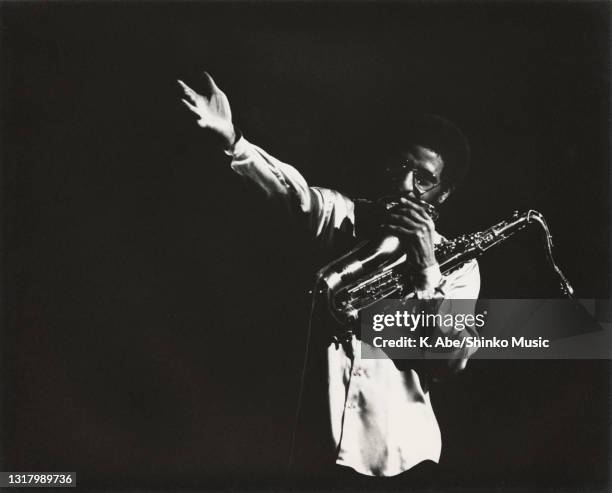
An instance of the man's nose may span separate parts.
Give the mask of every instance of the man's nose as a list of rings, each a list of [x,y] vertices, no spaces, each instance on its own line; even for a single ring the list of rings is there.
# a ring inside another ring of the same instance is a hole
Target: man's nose
[[[400,191],[402,192],[411,193],[409,192],[414,192],[413,187],[414,183],[413,176],[414,171],[410,169],[405,175],[403,179],[400,183]]]

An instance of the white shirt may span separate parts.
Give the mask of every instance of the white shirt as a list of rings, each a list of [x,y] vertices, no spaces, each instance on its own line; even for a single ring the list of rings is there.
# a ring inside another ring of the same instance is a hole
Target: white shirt
[[[329,404],[332,438],[338,452],[335,463],[350,467],[362,474],[376,476],[392,476],[404,472],[424,460],[439,461],[441,450],[441,433],[430,400],[428,389],[424,389],[416,370],[400,371],[393,362],[381,353],[382,359],[361,359],[360,341],[352,336],[354,358],[349,357],[342,346],[331,343],[327,349]],[[308,227],[323,246],[332,246],[341,226],[348,220],[354,236],[354,202],[337,191],[323,188],[309,187],[302,175],[293,167],[277,159],[241,137],[229,153],[232,157],[231,167],[234,171],[255,183],[269,197],[281,197],[297,212],[303,213],[308,219]],[[471,261],[449,275],[443,277],[437,264],[426,270],[426,289],[413,294],[420,299],[445,298],[442,302],[451,304],[450,299],[474,300],[474,307],[479,293],[480,279],[477,261]],[[459,331],[451,329],[450,335],[458,337],[476,336],[474,329]],[[458,352],[456,356],[459,370],[464,367],[469,354]],[[436,234],[436,240],[441,241],[441,237]]]

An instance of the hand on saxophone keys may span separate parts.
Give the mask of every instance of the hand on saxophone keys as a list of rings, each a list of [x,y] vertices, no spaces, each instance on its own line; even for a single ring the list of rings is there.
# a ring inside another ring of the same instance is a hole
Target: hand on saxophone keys
[[[434,207],[417,199],[404,196],[383,198],[385,211],[381,218],[381,230],[399,238],[408,260],[407,264],[417,280],[422,277],[418,275],[437,263],[435,255],[435,224],[430,212]],[[414,286],[418,289],[425,286]]]

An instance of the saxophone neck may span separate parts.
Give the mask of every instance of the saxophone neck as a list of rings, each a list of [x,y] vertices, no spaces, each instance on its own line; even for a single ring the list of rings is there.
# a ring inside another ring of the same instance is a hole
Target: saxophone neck
[[[522,213],[515,211],[512,217],[497,224],[484,231],[461,236],[442,244],[440,248],[435,251],[443,273],[447,273],[459,267],[471,259],[476,258],[489,249],[505,241],[530,224],[538,225],[544,242],[547,261],[559,280],[561,291],[568,297],[573,298],[573,288],[556,263],[553,254],[553,240],[548,226],[542,214],[534,210],[530,210]]]
[[[530,210],[522,213],[515,211],[510,219],[502,221],[482,233],[482,247],[486,250],[509,238],[519,231],[526,227],[530,222],[540,221],[545,224],[543,217],[540,213],[534,210]]]
[[[469,236],[472,240],[474,248],[483,252],[503,242],[508,239],[531,223],[536,223],[543,227],[548,237],[551,237],[547,226],[542,214],[534,210],[530,210],[522,213],[515,211],[510,219],[504,220],[481,232],[475,233]]]

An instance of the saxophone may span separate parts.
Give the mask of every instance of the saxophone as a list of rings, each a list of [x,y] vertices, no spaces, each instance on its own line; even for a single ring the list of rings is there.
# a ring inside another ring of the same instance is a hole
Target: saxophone
[[[322,295],[334,319],[342,324],[347,324],[356,320],[361,310],[384,298],[392,297],[401,298],[413,291],[405,263],[407,258],[401,247],[399,238],[390,235],[377,242],[367,241],[362,242],[346,254],[322,268],[317,275],[318,293]],[[543,215],[533,209],[523,213],[516,211],[510,219],[502,221],[483,231],[459,236],[451,240],[444,241],[435,247],[435,255],[443,275],[451,273],[473,259],[477,258],[491,248],[503,242],[528,225],[533,224],[538,225],[544,241],[548,263],[559,280],[560,288],[565,296],[573,299],[573,289],[555,262],[552,251],[553,240]]]

